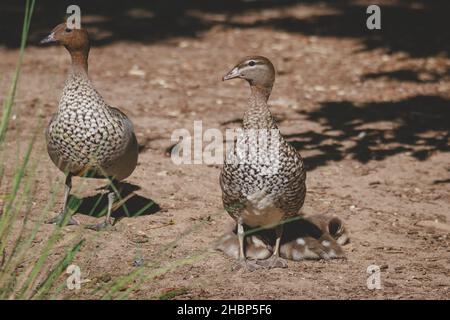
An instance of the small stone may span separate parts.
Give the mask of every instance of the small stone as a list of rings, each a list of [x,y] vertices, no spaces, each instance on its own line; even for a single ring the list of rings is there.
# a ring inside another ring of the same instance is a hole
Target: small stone
[[[314,85],[314,90],[318,92],[324,92],[325,90],[326,89],[322,86],[319,85],[315,86]]]
[[[145,77],[146,73],[146,72],[139,68],[140,67],[136,65],[132,65],[134,66],[129,70],[128,74],[131,75],[141,77]]]

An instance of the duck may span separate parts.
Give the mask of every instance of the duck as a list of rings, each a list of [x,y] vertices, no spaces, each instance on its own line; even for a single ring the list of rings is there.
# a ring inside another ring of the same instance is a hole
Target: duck
[[[285,259],[295,261],[313,260],[346,259],[346,255],[342,247],[347,244],[350,240],[348,232],[342,220],[339,217],[320,214],[317,214],[293,221],[285,225],[285,236],[280,245],[280,256]],[[268,259],[273,253],[274,234],[266,229],[261,229],[245,238],[245,247],[246,257],[254,261]],[[215,249],[234,259],[239,259],[239,241],[234,227],[234,230],[223,235],[218,241]]]
[[[88,75],[88,60],[90,48],[89,34],[85,28],[69,28],[66,23],[60,23],[39,43],[44,44],[55,43],[64,46],[71,56],[71,63],[57,111],[51,118],[45,133],[48,153],[52,161],[65,175],[65,183],[63,205],[61,212],[54,218],[46,222],[61,225],[79,224],[72,216],[68,217],[68,202],[72,186],[72,177],[78,177],[104,179],[108,179],[108,207],[105,221],[97,224],[87,226],[87,228],[98,231],[112,227],[111,212],[115,201],[119,195],[117,189],[118,182],[130,176],[136,168],[138,159],[138,145],[132,122],[125,113],[107,103],[96,89]]]
[[[275,80],[276,71],[272,63],[268,58],[261,56],[248,56],[243,58],[223,77],[223,81],[235,79],[243,79],[250,85],[250,96],[247,109],[244,113],[241,131],[238,134],[237,141],[225,157],[219,179],[222,192],[222,200],[224,208],[237,224],[237,233],[239,244],[239,251],[238,262],[235,268],[245,268],[250,271],[262,268],[284,268],[288,266],[286,260],[280,257],[280,247],[284,223],[290,219],[299,216],[306,196],[306,172],[302,158],[295,148],[284,139],[269,108],[268,102]],[[267,228],[275,230],[276,238],[273,254],[265,260],[252,261],[247,259],[244,251],[245,227],[254,228]],[[254,151],[256,146],[256,155]]]

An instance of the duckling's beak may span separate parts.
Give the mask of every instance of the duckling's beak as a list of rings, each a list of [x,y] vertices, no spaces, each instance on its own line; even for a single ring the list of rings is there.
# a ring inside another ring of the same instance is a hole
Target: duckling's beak
[[[57,42],[57,41],[54,36],[54,32],[53,32],[46,37],[40,41],[40,44],[44,44],[49,43]]]
[[[235,67],[230,71],[223,77],[223,81],[224,81],[236,78],[240,76],[240,71],[238,67]]]

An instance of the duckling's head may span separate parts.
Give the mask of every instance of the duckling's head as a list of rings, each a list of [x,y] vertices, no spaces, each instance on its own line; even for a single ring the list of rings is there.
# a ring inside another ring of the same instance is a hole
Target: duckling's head
[[[88,32],[84,29],[69,28],[65,23],[61,23],[54,28],[51,33],[40,42],[41,44],[50,43],[57,43],[65,46],[69,52],[76,52],[80,51],[88,53],[89,49],[89,39]]]
[[[261,56],[249,56],[244,58],[233,68],[223,77],[223,81],[232,79],[237,78],[241,78],[247,80],[251,86],[254,86],[271,89],[273,85],[275,78],[275,69],[273,65],[268,58]]]
[[[337,217],[333,216],[328,222],[328,230],[331,236],[336,240],[338,244],[343,245],[347,244],[350,241],[348,233],[342,221],[342,220]]]

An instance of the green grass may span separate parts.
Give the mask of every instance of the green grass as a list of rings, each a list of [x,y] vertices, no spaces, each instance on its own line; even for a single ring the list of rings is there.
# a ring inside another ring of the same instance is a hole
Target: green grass
[[[37,298],[44,296],[48,291],[52,281],[60,276],[62,267],[73,259],[73,254],[67,254],[56,265],[56,269],[44,270],[42,260],[51,253],[51,241],[45,246],[31,272],[19,272],[23,268],[24,260],[28,259],[32,253],[30,247],[39,230],[39,223],[35,223],[34,227],[30,229],[30,222],[29,215],[31,211],[33,199],[33,194],[36,184],[36,174],[38,161],[31,161],[36,140],[39,136],[37,132],[42,130],[42,124],[38,124],[34,133],[28,143],[25,154],[19,155],[20,151],[15,155],[7,145],[6,141],[10,119],[13,108],[20,76],[32,16],[35,4],[35,0],[27,0],[25,4],[23,26],[19,54],[9,90],[4,99],[0,127],[0,157],[2,161],[0,165],[0,190],[2,197],[2,205],[0,219],[0,251],[2,255],[0,267],[0,299]],[[10,163],[16,164],[12,174],[8,174],[6,166],[8,157],[14,157]],[[44,281],[36,292],[35,282],[38,274],[45,275]],[[54,199],[50,197],[49,202],[44,211],[50,210]],[[77,250],[79,246],[75,246],[71,251]],[[16,137],[18,142],[22,137]]]
[[[185,288],[180,288],[182,289],[176,289],[170,290],[160,296],[159,295],[159,300],[171,300],[177,297],[178,296],[183,295],[189,292],[189,290]]]
[[[41,139],[42,123],[38,123],[32,135],[28,140],[26,149],[23,155],[18,147],[16,154],[7,143],[8,129],[21,73],[22,65],[35,2],[34,0],[27,0],[25,4],[23,27],[18,58],[11,82],[10,88],[4,98],[0,126],[0,197],[1,201],[0,216],[0,299],[40,299],[46,297],[53,287],[55,282],[65,270],[66,266],[71,263],[85,240],[79,240],[69,247],[63,257],[55,262],[52,269],[48,264],[47,257],[53,253],[54,245],[60,234],[60,228],[55,228],[55,230],[46,241],[45,245],[37,252],[32,247],[45,219],[54,206],[57,190],[52,191],[49,198],[40,215],[41,219],[33,222],[30,218],[36,187],[39,158],[32,160],[37,139]],[[9,139],[14,138],[18,142],[25,138],[16,133],[17,137],[8,137]],[[10,164],[13,164],[13,168],[9,168]]]

